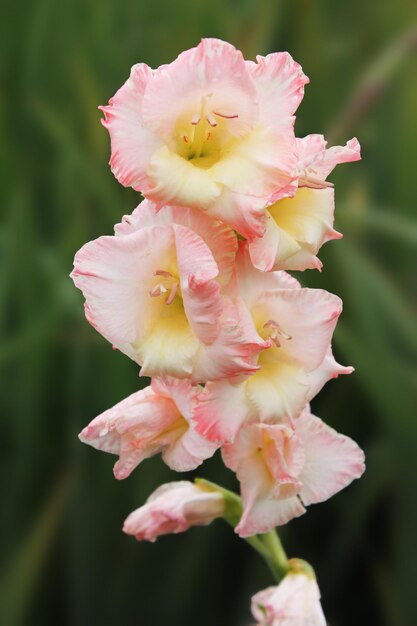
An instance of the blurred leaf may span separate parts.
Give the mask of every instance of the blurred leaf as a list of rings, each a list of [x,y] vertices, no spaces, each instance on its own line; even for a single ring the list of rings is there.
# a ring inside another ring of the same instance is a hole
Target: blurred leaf
[[[370,326],[371,336],[375,336],[375,340],[379,347],[389,346],[392,336],[397,337],[402,340],[407,348],[414,352],[417,359],[417,327],[415,316],[400,292],[374,263],[370,257],[362,253],[358,247],[354,247],[344,240],[342,254],[339,249],[338,258],[343,267],[350,293],[348,305],[356,311],[365,326]],[[384,339],[384,333],[378,334],[373,331],[374,326],[380,323],[384,318],[389,331],[389,336]],[[392,346],[388,349],[392,351]]]
[[[345,108],[330,127],[327,133],[328,140],[331,145],[348,136],[375,103],[381,96],[388,83],[393,77],[400,63],[407,57],[416,53],[417,49],[417,26],[413,25],[397,38],[389,46],[385,47],[377,58],[366,68]]]
[[[53,488],[42,510],[32,523],[26,536],[21,542],[17,552],[10,563],[6,564],[0,577],[0,602],[2,623],[12,626],[20,626],[28,610],[37,586],[40,582],[42,572],[46,564],[46,559],[54,541],[56,532],[67,504],[70,491],[71,483],[69,476],[65,473],[57,482]]]
[[[211,4],[186,0],[145,2],[98,0],[27,1],[3,4],[0,25],[0,194],[2,215],[0,237],[0,348],[3,455],[0,488],[4,494],[0,529],[4,567],[0,622],[6,626],[65,624],[149,624],[241,626],[249,622],[249,595],[271,583],[262,564],[221,523],[180,536],[163,538],[154,545],[137,544],[119,531],[125,515],[145,499],[159,483],[176,478],[157,458],[144,462],[128,481],[117,483],[111,476],[112,458],[80,446],[75,435],[88,420],[143,385],[134,364],[109,346],[84,320],[81,296],[68,277],[74,252],[87,240],[111,232],[112,225],[139,202],[139,195],[117,184],[108,167],[109,141],[96,107],[115,93],[137,61],[156,67],[207,36],[218,36],[242,47],[247,57],[288,49],[312,79],[296,121],[297,135],[323,131],[334,114],[331,142],[356,134],[363,145],[363,162],[336,169],[336,217],[342,224],[346,239],[323,247],[324,273],[304,273],[301,280],[343,295],[345,310],[334,340],[341,359],[356,365],[356,375],[326,386],[316,401],[326,417],[337,416],[337,427],[358,439],[368,452],[368,471],[357,485],[285,527],[284,545],[295,555],[309,558],[318,568],[328,620],[336,626],[379,624],[384,621],[417,623],[413,610],[417,558],[413,555],[417,517],[413,496],[417,471],[415,406],[417,381],[414,276],[416,229],[415,204],[415,165],[417,82],[414,35],[417,22],[417,3],[389,1],[337,3],[331,0],[212,0]],[[38,504],[50,489],[50,478],[62,464],[77,478],[64,536],[53,537],[65,504],[49,502],[41,515]],[[202,476],[236,489],[235,477],[223,467],[218,455],[202,467]],[[333,555],[326,583],[326,542]]]
[[[335,531],[327,549],[328,557],[325,568],[327,572],[332,572],[331,579],[332,587],[335,588],[339,586],[346,572],[337,565],[343,562],[347,568],[355,561],[358,552],[363,548],[364,532],[377,505],[387,497],[395,486],[395,481],[399,479],[396,473],[392,453],[384,440],[378,444],[374,443],[366,452],[366,472],[350,495],[349,502],[349,509],[343,513],[343,524]]]
[[[395,210],[379,209],[369,209],[357,211],[349,211],[348,208],[339,207],[338,219],[343,229],[343,224],[363,227],[367,231],[377,235],[381,234],[390,239],[398,239],[401,244],[405,244],[413,247],[417,246],[417,224],[413,222],[404,216],[398,214]]]

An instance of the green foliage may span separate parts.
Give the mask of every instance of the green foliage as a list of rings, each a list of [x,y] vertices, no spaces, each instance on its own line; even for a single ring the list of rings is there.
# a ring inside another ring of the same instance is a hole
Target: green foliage
[[[79,444],[76,433],[97,414],[146,383],[137,378],[137,368],[96,334],[83,318],[82,299],[68,278],[74,253],[85,241],[111,232],[113,224],[137,205],[138,195],[119,186],[107,167],[109,152],[107,133],[100,126],[97,105],[105,103],[126,78],[132,63],[142,60],[154,66],[168,62],[203,36],[220,36],[242,48],[247,57],[287,48],[312,79],[297,119],[297,133],[326,132],[333,142],[344,142],[355,134],[363,144],[363,162],[339,167],[333,178],[336,185],[336,224],[346,239],[323,248],[324,272],[303,274],[303,283],[330,289],[344,298],[345,310],[336,333],[335,348],[340,361],[357,367],[354,376],[331,383],[313,403],[314,411],[337,429],[356,438],[368,454],[368,470],[363,479],[329,502],[314,508],[280,532],[287,554],[311,561],[317,573],[329,621],[335,626],[375,624],[405,626],[417,623],[414,586],[417,579],[415,494],[417,422],[415,417],[417,370],[415,177],[417,86],[417,5],[411,2],[306,0],[214,0],[206,4],[187,0],[144,2],[23,0],[19,3],[3,3],[0,30],[0,195],[2,211],[0,238],[1,345],[0,350],[3,455],[0,482],[3,496],[1,524],[0,623],[8,626],[110,624],[243,626],[249,624],[249,596],[272,582],[261,561],[221,523],[144,546],[119,532],[124,519],[159,483],[176,478],[157,458],[145,462],[126,482],[117,483],[110,472],[114,459]],[[232,489],[237,488],[233,477],[215,457],[198,474]]]

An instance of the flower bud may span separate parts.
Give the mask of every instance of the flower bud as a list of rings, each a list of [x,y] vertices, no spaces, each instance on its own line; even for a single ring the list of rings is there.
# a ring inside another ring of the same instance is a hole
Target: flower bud
[[[314,574],[310,575],[304,571],[288,573],[278,586],[268,588],[256,594],[252,599],[252,612],[257,622],[257,626],[326,626],[326,621],[320,603],[320,592]]]
[[[125,521],[123,531],[128,534],[135,536],[137,540],[145,540],[153,542],[161,535],[183,532],[192,526],[201,525],[207,525],[215,519],[224,515],[225,507],[225,501],[223,495],[187,481],[178,481],[161,485],[148,499],[146,504],[131,513]]]

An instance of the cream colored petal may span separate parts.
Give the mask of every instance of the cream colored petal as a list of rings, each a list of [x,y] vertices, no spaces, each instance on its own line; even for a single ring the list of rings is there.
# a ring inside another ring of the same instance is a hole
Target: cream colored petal
[[[161,204],[175,204],[187,207],[194,207],[206,210],[221,195],[222,187],[213,178],[207,169],[200,168],[170,150],[165,145],[153,154],[148,169],[148,175],[153,184],[147,193],[147,197]]]

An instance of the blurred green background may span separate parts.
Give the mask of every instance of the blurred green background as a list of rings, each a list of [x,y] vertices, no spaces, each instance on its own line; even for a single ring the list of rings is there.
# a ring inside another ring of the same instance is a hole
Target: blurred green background
[[[137,367],[98,335],[83,318],[82,298],[69,279],[74,252],[89,239],[112,232],[113,224],[137,205],[139,196],[117,184],[108,167],[109,143],[97,111],[126,79],[132,64],[142,60],[154,67],[171,61],[180,51],[195,45],[202,36],[220,36],[241,48],[247,57],[288,49],[312,80],[297,116],[297,135],[323,131],[331,143],[342,143],[356,134],[363,146],[363,162],[340,166],[332,177],[336,185],[336,227],[346,235],[341,242],[328,244],[322,251],[324,273],[304,272],[303,283],[330,289],[342,297],[346,306],[335,336],[335,351],[340,361],[357,367],[354,375],[329,384],[313,403],[313,411],[339,430],[355,438],[367,452],[368,470],[361,480],[327,503],[311,507],[308,514],[285,527],[281,534],[289,555],[310,559],[317,571],[326,614],[331,626],[414,626],[417,622],[416,594],[417,352],[416,295],[417,222],[416,218],[417,144],[417,3],[387,0],[338,2],[331,0],[212,0],[203,4],[192,0],[120,1],[110,0],[23,0],[19,3],[3,2],[0,36],[0,194],[1,202],[0,269],[1,319],[0,369],[2,416],[0,622],[1,626],[46,625],[249,626],[249,596],[272,582],[259,558],[221,522],[145,546],[120,533],[122,521],[161,482],[177,478],[156,458],[146,461],[126,482],[115,482],[111,471],[115,458],[79,444],[76,433],[96,415],[138,388]],[[198,474],[235,488],[234,478],[216,458],[207,462]]]

